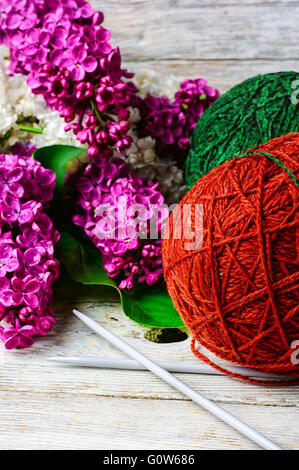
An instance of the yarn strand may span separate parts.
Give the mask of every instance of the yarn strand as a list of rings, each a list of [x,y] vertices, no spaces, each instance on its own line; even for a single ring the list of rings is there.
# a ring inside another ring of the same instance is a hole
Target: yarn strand
[[[293,181],[295,185],[299,187],[299,181],[296,177],[291,170],[290,170],[277,158],[271,154],[270,153],[262,152],[258,151],[254,152],[249,151],[239,155],[238,154],[238,158],[249,156],[261,155],[266,157],[273,161],[281,167],[289,176]]]

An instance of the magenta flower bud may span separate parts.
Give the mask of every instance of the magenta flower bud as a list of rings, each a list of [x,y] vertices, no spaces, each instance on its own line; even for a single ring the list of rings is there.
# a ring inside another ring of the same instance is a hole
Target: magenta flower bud
[[[116,148],[119,153],[124,153],[126,149],[130,147],[132,143],[132,139],[131,136],[127,136],[121,139],[116,142]]]
[[[82,99],[87,98],[92,96],[94,91],[94,87],[93,87],[92,83],[88,82],[80,82],[75,84],[74,90],[76,98],[81,100]]]
[[[96,127],[97,123],[97,119],[96,117],[92,115],[89,115],[85,117],[83,121],[83,125],[85,128],[94,129]]]
[[[120,120],[126,120],[128,119],[130,115],[130,111],[127,109],[123,108],[118,111],[118,116]]]
[[[107,133],[103,130],[100,130],[96,135],[95,137],[97,142],[100,144],[105,144],[109,142],[109,137]]]
[[[67,84],[65,81],[56,79],[51,84],[49,88],[52,93],[57,96],[61,96],[61,95],[65,94],[65,89]]]
[[[72,121],[75,117],[74,111],[72,107],[70,106],[66,106],[60,110],[60,115],[64,117],[66,122],[68,122]]]
[[[92,18],[92,25],[97,26],[98,26],[103,23],[104,19],[104,16],[102,12],[95,12]]]
[[[46,75],[50,75],[53,71],[52,65],[48,62],[44,64],[41,67],[41,74]]]
[[[87,143],[88,142],[92,139],[92,135],[90,130],[88,129],[83,129],[78,132],[77,133],[76,135],[79,141],[83,144]]]
[[[69,123],[71,124],[67,124],[64,128],[65,132],[66,131],[72,130],[73,131],[75,135],[82,129],[82,126],[80,124],[76,123]]]
[[[99,147],[97,145],[93,144],[89,146],[88,150],[88,154],[90,157],[94,157],[98,155],[99,153]]]
[[[113,140],[116,140],[122,137],[123,133],[122,134],[122,130],[119,124],[120,123],[112,123],[114,124],[109,124],[107,125],[108,129],[109,135]]]
[[[111,80],[109,76],[105,76],[100,79],[100,85],[102,88],[106,88],[107,87],[112,86],[112,84]]]
[[[123,133],[127,133],[129,131],[130,127],[130,123],[128,121],[124,121],[124,120],[119,122],[119,125]]]
[[[111,87],[106,87],[102,86],[98,88],[96,95],[96,101],[98,105],[99,110],[102,112],[104,111],[111,105],[115,102],[114,89]]]

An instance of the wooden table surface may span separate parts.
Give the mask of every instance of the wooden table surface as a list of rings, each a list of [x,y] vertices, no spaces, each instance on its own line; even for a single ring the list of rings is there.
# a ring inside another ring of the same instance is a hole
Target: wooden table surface
[[[49,337],[39,340],[32,349],[8,352],[0,348],[0,406],[1,412],[0,449],[236,449],[256,449],[255,445],[147,372],[122,371],[63,367],[46,362],[46,357],[57,355],[100,355],[104,357],[123,357],[120,353],[90,331],[71,314],[71,309],[77,307],[106,326],[153,359],[166,360],[196,361],[189,349],[189,341],[169,344],[154,344],[143,338],[146,329],[131,322],[123,315],[116,297],[109,291],[102,294],[95,288],[85,288],[73,285],[68,294],[58,285],[55,306],[57,322],[54,332]],[[223,92],[236,83],[257,73],[299,69],[299,1],[225,0],[150,0],[97,0],[90,3],[104,11],[106,18],[105,25],[113,32],[113,45],[119,45],[126,65],[132,70],[149,67],[158,72],[162,79],[171,73],[186,77],[202,76]],[[299,428],[298,387],[259,387],[225,377],[184,374],[177,374],[181,379],[260,431],[286,449],[299,449]]]

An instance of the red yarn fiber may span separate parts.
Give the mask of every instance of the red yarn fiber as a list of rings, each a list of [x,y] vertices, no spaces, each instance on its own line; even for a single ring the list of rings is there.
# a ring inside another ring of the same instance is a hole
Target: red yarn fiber
[[[192,349],[197,356],[227,374],[256,383],[271,383],[234,374],[218,366],[200,352],[195,346],[196,341],[221,358],[256,370],[295,377],[294,382],[299,382],[299,366],[292,358],[294,342],[299,340],[299,189],[296,183],[299,178],[299,133],[293,133],[273,140],[264,145],[250,149],[250,156],[237,157],[215,168],[200,180],[185,196],[169,219],[169,238],[163,241],[162,251],[164,274],[169,292],[176,307],[193,336]],[[203,245],[195,250],[186,249],[187,238],[174,239],[173,220],[176,215],[182,219],[182,208],[185,203],[191,205],[192,215],[191,230],[200,230],[195,225],[195,204],[203,204]],[[282,163],[283,168],[269,156]]]

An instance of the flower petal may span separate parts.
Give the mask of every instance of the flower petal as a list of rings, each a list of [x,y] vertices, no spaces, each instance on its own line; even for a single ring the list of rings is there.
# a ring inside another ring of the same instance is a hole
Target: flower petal
[[[14,304],[13,297],[12,299],[13,294],[14,294],[12,290],[4,290],[6,291],[2,291],[0,296],[0,300],[3,306],[8,307],[13,305]]]
[[[83,80],[85,76],[85,72],[83,68],[80,64],[76,64],[72,70],[71,71],[72,77],[74,81],[79,81]]]
[[[14,349],[19,346],[19,343],[18,336],[16,335],[12,336],[10,338],[6,340],[5,344],[5,348],[9,350]]]
[[[32,281],[27,282],[25,286],[26,293],[35,293],[39,291],[40,287],[40,286],[39,282],[35,280],[30,280]]]
[[[37,308],[39,305],[39,301],[36,295],[34,294],[25,294],[24,299],[26,305],[32,308]]]
[[[23,335],[19,335],[18,338],[19,346],[24,348],[31,347],[34,342],[34,340],[31,336]]]
[[[1,277],[0,280],[0,291],[7,290],[8,290],[8,289],[10,285],[10,280],[5,277]]]
[[[10,257],[12,253],[12,248],[11,246],[7,244],[1,243],[0,248],[0,259],[3,260]]]
[[[96,59],[94,57],[90,56],[89,56],[82,62],[82,66],[86,72],[91,73],[95,71],[97,67],[98,63]]]
[[[74,47],[72,51],[72,56],[74,60],[75,63],[78,62],[80,63],[85,60],[86,56],[87,56],[87,52],[81,44],[79,45]]]
[[[18,257],[12,257],[8,259],[6,263],[6,271],[8,272],[12,272],[19,268],[19,262],[17,258]]]
[[[23,303],[24,297],[21,293],[12,293],[11,300],[12,298],[12,303],[9,305],[15,305],[17,306]]]
[[[41,256],[40,251],[35,248],[29,248],[24,254],[24,260],[26,265],[29,266],[33,266],[39,263],[41,259]]]
[[[14,277],[11,281],[12,286],[13,288],[16,292],[20,292],[24,291],[24,282],[20,279],[16,277]]]
[[[29,222],[33,219],[34,215],[34,213],[29,209],[26,209],[22,210],[18,218],[19,222],[22,224]]]
[[[16,29],[18,28],[21,22],[21,16],[17,14],[9,14],[6,21],[7,28],[11,30]]]
[[[22,177],[23,175],[23,171],[21,167],[17,167],[10,171],[9,173],[9,177],[10,181],[19,181]]]
[[[22,327],[19,331],[22,335],[31,336],[34,334],[35,334],[35,328],[31,325],[26,325]]]

